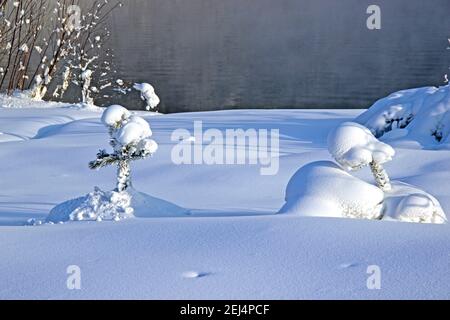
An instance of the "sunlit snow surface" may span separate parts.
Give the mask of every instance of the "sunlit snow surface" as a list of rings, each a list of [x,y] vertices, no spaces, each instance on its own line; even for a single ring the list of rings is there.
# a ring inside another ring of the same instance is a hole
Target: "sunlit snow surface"
[[[159,148],[152,158],[132,164],[133,186],[141,192],[190,210],[189,215],[154,217],[144,212],[133,219],[117,222],[82,222],[36,226],[24,226],[29,219],[44,220],[54,205],[88,194],[96,185],[103,190],[113,190],[115,182],[115,167],[92,171],[87,166],[99,149],[108,147],[108,134],[100,120],[101,112],[84,108],[68,107],[31,109],[21,108],[0,108],[0,284],[0,298],[81,299],[85,298],[224,299],[370,298],[450,298],[450,276],[448,272],[450,261],[450,226],[381,221],[275,215],[283,205],[287,183],[299,168],[312,161],[333,161],[327,150],[327,133],[341,122],[352,120],[362,112],[353,110],[251,110],[161,115],[139,113],[150,123]],[[204,128],[224,129],[231,128],[280,129],[280,172],[274,176],[261,176],[258,166],[210,166],[204,165],[176,166],[171,161],[171,149],[177,143],[170,140],[171,131],[178,128],[192,130],[194,121],[203,120]],[[450,149],[428,150],[395,146],[397,156],[385,166],[392,180],[414,185],[437,197],[445,212],[450,212]],[[70,265],[78,265],[82,272],[81,290],[67,290],[67,269]],[[381,270],[381,290],[369,290],[366,285],[368,265],[378,265]],[[373,185],[373,178],[366,168],[352,174]],[[410,199],[410,203],[418,203],[421,199]]]

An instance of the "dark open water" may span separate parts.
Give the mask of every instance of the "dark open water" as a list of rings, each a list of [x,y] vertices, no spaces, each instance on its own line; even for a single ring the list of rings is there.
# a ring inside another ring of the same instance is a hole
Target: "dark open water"
[[[120,77],[129,81],[146,81],[154,84],[162,100],[161,112],[171,112],[253,107],[294,108],[354,108],[367,107],[375,100],[395,90],[418,86],[443,84],[442,80],[450,65],[450,53],[447,39],[450,35],[450,0],[198,0],[124,0],[124,7],[116,12],[111,20],[113,34],[112,43],[116,53],[116,60]],[[379,4],[382,11],[382,30],[370,31],[366,26],[368,4]],[[139,102],[128,97],[129,108],[141,108]]]

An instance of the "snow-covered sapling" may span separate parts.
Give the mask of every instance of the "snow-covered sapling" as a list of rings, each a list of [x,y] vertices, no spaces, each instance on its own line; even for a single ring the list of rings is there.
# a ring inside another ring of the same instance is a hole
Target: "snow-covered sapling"
[[[390,180],[386,172],[383,167],[383,164],[391,160],[395,154],[395,150],[390,146],[376,139],[369,129],[359,124],[351,122],[346,122],[339,126],[329,134],[328,141],[328,149],[330,153],[341,166],[350,171],[359,169],[365,166],[369,165],[374,176],[377,186],[384,191],[391,190]]]
[[[146,110],[152,110],[156,108],[159,104],[160,100],[155,91],[153,86],[147,83],[135,83],[133,87],[135,90],[140,91],[141,95],[141,99],[146,102]]]
[[[114,164],[118,166],[117,177],[117,186],[116,191],[120,192],[124,191],[131,186],[130,162],[134,160],[143,159],[155,153],[158,147],[157,143],[151,139],[152,132],[147,121],[140,117],[131,114],[128,110],[121,106],[117,105],[112,105],[105,110],[102,117],[102,121],[109,130],[110,138],[110,144],[113,148],[113,152],[109,153],[105,150],[101,150],[97,155],[97,159],[89,163],[90,169],[96,169]]]

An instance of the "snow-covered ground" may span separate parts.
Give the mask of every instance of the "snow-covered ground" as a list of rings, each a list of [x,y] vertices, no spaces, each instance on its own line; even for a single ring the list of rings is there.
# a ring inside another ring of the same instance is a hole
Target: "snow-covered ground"
[[[249,110],[158,115],[140,112],[150,124],[159,148],[153,157],[132,163],[133,187],[140,191],[190,210],[190,215],[178,217],[153,217],[149,214],[121,222],[81,222],[58,225],[25,226],[29,219],[44,220],[55,205],[94,191],[94,185],[106,191],[115,188],[115,167],[91,172],[87,163],[94,159],[99,148],[108,148],[108,133],[100,120],[100,110],[58,105],[48,108],[27,108],[26,104],[21,108],[0,108],[0,298],[80,299],[84,298],[233,299],[367,298],[371,299],[450,298],[450,225],[435,225],[275,214],[283,206],[287,184],[300,167],[314,161],[333,161],[327,149],[327,134],[340,123],[354,120],[362,110]],[[174,129],[185,128],[191,131],[195,121],[203,120],[203,127],[224,130],[230,128],[280,129],[280,162],[278,175],[264,176],[257,165],[174,165],[171,160],[171,151],[175,143],[169,139]],[[395,145],[396,157],[384,165],[392,181],[411,184],[425,190],[438,199],[445,213],[450,213],[450,149],[437,150],[399,145]],[[81,290],[67,290],[67,266],[78,265],[81,271]],[[367,268],[372,265],[379,266],[381,273],[381,290],[369,290]],[[373,185],[373,177],[366,167],[352,174]]]

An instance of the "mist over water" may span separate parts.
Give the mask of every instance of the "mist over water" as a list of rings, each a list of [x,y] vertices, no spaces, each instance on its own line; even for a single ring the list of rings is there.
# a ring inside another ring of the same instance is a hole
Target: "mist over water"
[[[145,81],[153,84],[162,100],[160,111],[165,112],[198,111],[231,108],[366,108],[376,100],[396,90],[427,85],[441,85],[450,65],[450,53],[447,39],[450,35],[450,0],[425,1],[421,0],[163,0],[125,0],[122,8],[116,11],[110,21],[112,32],[111,45],[115,51],[118,77],[131,82]],[[371,3],[381,6],[382,29],[374,31],[366,28],[366,9]],[[123,103],[132,108],[143,108],[135,96],[124,97]]]

